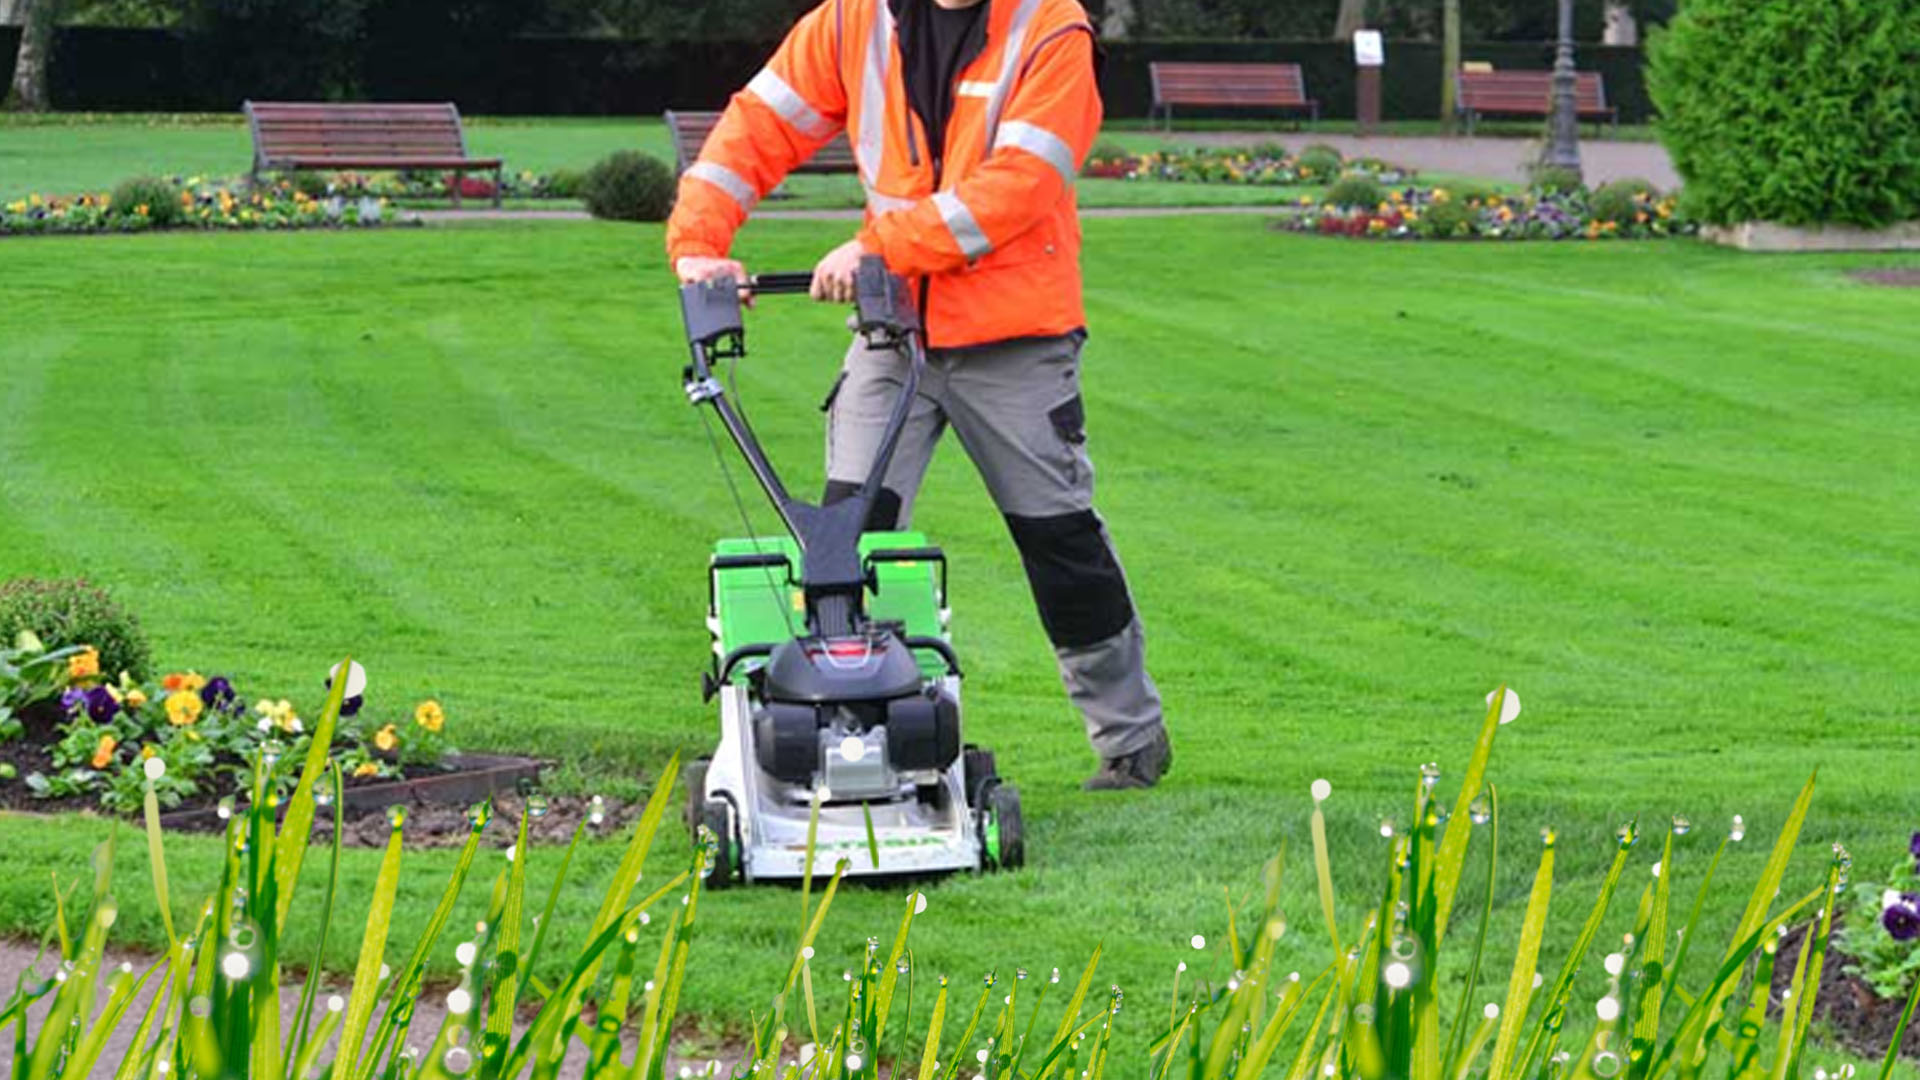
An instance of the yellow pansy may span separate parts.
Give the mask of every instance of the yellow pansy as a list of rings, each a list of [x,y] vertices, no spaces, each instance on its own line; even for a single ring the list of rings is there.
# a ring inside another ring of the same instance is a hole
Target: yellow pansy
[[[373,742],[377,749],[386,752],[392,751],[398,746],[399,742],[395,726],[391,724],[387,724],[374,734]]]
[[[202,714],[204,706],[197,693],[182,690],[169,694],[165,700],[164,705],[169,723],[177,727],[189,726],[196,722]]]
[[[100,657],[97,650],[89,646],[84,651],[69,658],[69,678],[76,682],[94,678],[100,674]]]
[[[438,733],[443,729],[445,720],[443,709],[436,700],[427,700],[418,705],[415,712],[415,720],[422,727],[431,732]]]

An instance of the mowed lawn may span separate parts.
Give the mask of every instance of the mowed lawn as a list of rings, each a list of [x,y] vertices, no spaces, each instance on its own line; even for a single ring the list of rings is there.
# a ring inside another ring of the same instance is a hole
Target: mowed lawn
[[[1285,963],[1312,974],[1328,959],[1308,858],[1308,783],[1327,777],[1334,863],[1350,940],[1386,857],[1379,819],[1404,815],[1422,761],[1442,762],[1451,792],[1491,688],[1510,681],[1527,705],[1495,750],[1504,817],[1492,969],[1501,983],[1545,824],[1559,829],[1559,873],[1545,965],[1557,966],[1590,902],[1621,822],[1693,818],[1670,872],[1687,900],[1733,813],[1750,823],[1708,898],[1703,970],[1730,931],[1793,796],[1816,767],[1821,782],[1786,895],[1809,889],[1839,838],[1871,874],[1901,858],[1915,813],[1911,770],[1920,607],[1918,292],[1866,286],[1844,271],[1897,258],[1750,257],[1691,243],[1395,246],[1279,235],[1250,219],[1089,220],[1088,411],[1102,507],[1134,583],[1179,755],[1162,790],[1095,797],[1076,790],[1093,763],[1061,692],[1010,541],[960,451],[946,447],[916,519],[953,557],[956,642],[969,666],[967,732],[995,749],[1026,800],[1032,866],[1019,874],[938,880],[916,931],[920,969],[973,980],[989,969],[1075,970],[1103,942],[1102,979],[1128,989],[1124,1044],[1143,1047],[1180,960],[1222,977],[1225,895],[1249,896],[1265,859],[1287,848]],[[349,650],[368,666],[377,710],[439,696],[460,745],[553,756],[559,789],[634,794],[677,752],[702,753],[716,736],[695,680],[706,655],[704,559],[713,538],[742,530],[701,425],[677,385],[684,350],[657,229],[582,224],[293,235],[167,235],[0,242],[8,294],[0,329],[0,574],[84,574],[110,586],[146,620],[161,665],[230,674],[245,693],[288,694],[313,709],[325,666]],[[751,317],[755,355],[739,372],[753,420],[801,490],[818,484],[819,412],[845,339],[840,310],[769,299]],[[741,1024],[776,991],[800,927],[796,890],[758,887],[705,902],[685,1006],[717,1027]],[[0,933],[37,936],[52,912],[50,872],[76,881],[107,821],[0,817]],[[828,975],[896,924],[904,887],[844,889],[815,961]],[[741,252],[758,269],[799,269],[843,238],[832,223],[754,224]],[[160,940],[137,831],[119,829],[120,940]],[[577,945],[619,850],[606,840],[577,857],[553,933]],[[407,949],[453,858],[410,853],[393,950]],[[215,841],[179,835],[167,841],[183,913],[218,872]],[[1659,851],[1644,843],[1600,941],[1618,942]],[[346,923],[361,919],[377,857],[346,857]],[[677,837],[646,872],[661,881],[687,857]],[[455,918],[478,918],[497,853]],[[348,968],[358,934],[334,934],[328,962]],[[530,856],[537,889],[559,860],[544,848]],[[1480,850],[1460,910],[1477,907]],[[311,948],[310,926],[290,931],[295,956]]]
[[[76,123],[9,124],[0,116],[0,201],[11,201],[34,193],[65,196],[110,190],[123,179],[146,175],[204,178],[210,182],[245,175],[252,165],[252,144],[243,123],[201,119],[190,122],[138,116]],[[469,152],[477,157],[499,157],[511,172],[583,171],[608,154],[624,149],[640,149],[672,165],[676,160],[668,130],[660,118],[488,118],[469,118],[465,124]],[[1080,199],[1088,206],[1195,206],[1294,203],[1321,188],[1130,181],[1088,178],[1079,182]],[[864,195],[857,177],[803,175],[789,178],[773,206],[787,210],[863,206]],[[1135,152],[1190,148],[1192,139],[1133,131],[1115,131],[1102,139]],[[532,208],[579,208],[577,200],[516,200],[514,205]]]

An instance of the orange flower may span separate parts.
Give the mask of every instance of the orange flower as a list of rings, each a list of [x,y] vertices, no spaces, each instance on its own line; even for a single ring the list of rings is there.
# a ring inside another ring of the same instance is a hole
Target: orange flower
[[[101,737],[91,761],[92,766],[96,769],[105,768],[111,761],[118,744],[117,740],[110,734]]]
[[[367,777],[377,775],[378,771],[378,766],[371,762],[365,762],[354,769],[353,776],[358,777]]]
[[[189,671],[185,673],[175,673],[165,676],[162,683],[163,688],[169,691],[182,691],[196,693],[206,685],[206,679],[196,672]]]
[[[84,651],[69,658],[69,675],[71,680],[77,682],[97,677],[100,672],[100,657],[98,651],[89,645]]]
[[[387,724],[376,733],[373,740],[376,747],[382,751],[393,751],[398,745],[399,741],[394,724]]]
[[[418,705],[415,712],[415,720],[420,726],[433,733],[439,733],[444,727],[445,719],[442,707],[436,700],[427,700]]]
[[[184,727],[194,724],[201,716],[204,706],[197,693],[182,690],[171,693],[165,700],[164,705],[169,723],[177,727]]]

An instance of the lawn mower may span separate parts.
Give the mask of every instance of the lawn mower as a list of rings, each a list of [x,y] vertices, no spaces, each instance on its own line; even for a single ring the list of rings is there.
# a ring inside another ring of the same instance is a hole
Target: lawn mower
[[[1025,856],[1018,790],[998,777],[992,752],[963,743],[960,704],[961,665],[950,643],[946,557],[916,532],[862,532],[902,432],[925,362],[920,320],[905,283],[870,256],[856,272],[853,326],[872,349],[893,351],[907,362],[907,375],[865,479],[853,496],[818,506],[791,496],[713,365],[746,357],[740,283],[730,278],[682,286],[681,301],[691,358],[682,377],[691,404],[712,407],[790,535],[719,540],[710,558],[708,621],[713,653],[701,683],[705,700],[720,702],[720,743],[712,755],[688,769],[688,825],[711,849],[708,888],[829,873],[844,859],[848,875],[901,875],[1020,867]],[[810,273],[760,274],[745,284],[753,296],[806,294]],[[818,804],[813,866],[808,867],[809,827]]]

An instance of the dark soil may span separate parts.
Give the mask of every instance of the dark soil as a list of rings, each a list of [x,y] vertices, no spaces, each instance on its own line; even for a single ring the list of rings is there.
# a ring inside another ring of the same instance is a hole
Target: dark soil
[[[545,814],[528,820],[530,845],[563,845],[571,841],[575,828],[585,823],[585,839],[622,835],[631,830],[644,812],[644,803],[608,798],[601,803],[602,819],[596,824],[592,819],[594,808],[590,796],[549,796]],[[455,847],[465,844],[472,827],[465,807],[441,804],[418,804],[409,806],[403,828],[406,848]],[[347,811],[343,844],[355,847],[384,847],[392,830],[385,810]],[[482,846],[503,849],[516,843],[518,824],[524,802],[519,795],[507,794],[496,797],[494,817],[483,833]],[[331,843],[333,822],[330,809],[314,824],[313,837],[316,843]],[[662,822],[663,831],[676,827],[677,817]]]
[[[1823,966],[1816,1002],[1815,1020],[1823,1024],[1842,1048],[1869,1060],[1883,1059],[1906,1002],[1882,998],[1876,996],[1868,982],[1845,971],[1853,959],[1831,944]],[[1794,966],[1805,936],[1813,929],[1812,923],[1793,928],[1781,943],[1773,979],[1773,1001],[1776,1009],[1792,982]],[[1903,1057],[1920,1058],[1920,1023],[1907,1030],[1900,1049]]]
[[[1900,288],[1920,288],[1920,267],[1910,267],[1854,271],[1852,276],[1868,283]]]

